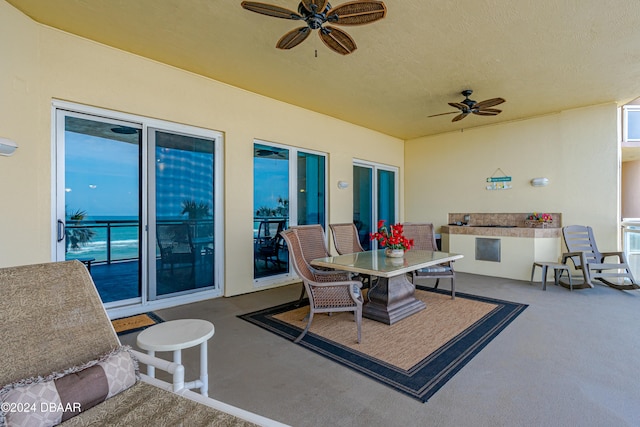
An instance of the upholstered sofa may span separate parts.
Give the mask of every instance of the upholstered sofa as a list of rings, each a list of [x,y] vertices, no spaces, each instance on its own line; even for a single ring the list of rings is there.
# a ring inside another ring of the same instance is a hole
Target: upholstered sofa
[[[247,426],[252,425],[279,426],[283,424],[182,388],[184,383],[184,369],[182,365],[158,359],[122,346],[105,311],[90,275],[79,261],[71,261],[4,268],[0,271],[0,425],[24,425],[54,425],[61,422],[65,425],[178,426]],[[173,385],[138,373],[138,361],[173,374]]]

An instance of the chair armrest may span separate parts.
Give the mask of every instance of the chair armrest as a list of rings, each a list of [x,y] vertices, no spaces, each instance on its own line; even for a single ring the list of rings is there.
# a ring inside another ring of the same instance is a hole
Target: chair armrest
[[[350,280],[351,281],[344,281],[322,282],[310,282],[311,285],[315,287],[321,287],[342,286],[347,286],[349,285],[356,286],[359,288],[363,287],[362,286],[362,282],[358,281],[354,281]]]
[[[582,259],[584,256],[584,252],[566,252],[568,253],[564,253],[563,252],[561,264],[566,264],[567,259],[571,259],[573,257],[578,257]],[[575,263],[574,261],[574,265],[575,267]],[[573,258],[572,261],[573,263]]]
[[[604,258],[612,256],[618,257],[619,261],[627,263],[626,262],[626,255],[621,251],[616,251],[612,252],[605,252],[601,253],[604,261]]]
[[[352,277],[351,273],[345,271],[337,270],[318,270],[313,267],[313,273],[317,282],[322,282],[351,281]]]
[[[169,373],[173,375],[173,391],[176,392],[184,388],[184,366],[176,363],[167,361],[132,349],[132,352],[138,361]]]

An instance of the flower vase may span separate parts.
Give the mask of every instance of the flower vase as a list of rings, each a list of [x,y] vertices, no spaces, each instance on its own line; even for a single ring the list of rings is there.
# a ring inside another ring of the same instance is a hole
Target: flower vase
[[[388,248],[386,249],[385,250],[385,256],[391,258],[402,258],[404,255],[404,250],[402,249],[396,249]]]

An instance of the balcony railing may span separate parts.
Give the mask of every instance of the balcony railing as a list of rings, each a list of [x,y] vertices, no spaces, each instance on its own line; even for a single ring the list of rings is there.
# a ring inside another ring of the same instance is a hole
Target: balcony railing
[[[624,251],[633,274],[635,278],[640,278],[640,219],[636,218],[625,218],[622,223],[622,233],[623,251]]]
[[[139,221],[133,220],[106,219],[108,220],[80,221],[67,220],[66,226],[67,240],[72,233],[88,230],[94,233],[87,242],[82,242],[77,249],[67,248],[66,259],[94,258],[96,263],[104,263],[109,264],[120,261],[134,260],[139,258],[139,244],[140,240]],[[203,219],[201,220],[157,220],[158,224],[174,224],[188,223],[191,227],[192,236],[194,240],[208,237],[213,241],[213,219]]]

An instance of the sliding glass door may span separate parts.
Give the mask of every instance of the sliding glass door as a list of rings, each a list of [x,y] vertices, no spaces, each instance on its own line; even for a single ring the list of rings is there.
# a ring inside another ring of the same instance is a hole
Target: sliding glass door
[[[217,132],[58,101],[54,103],[56,161],[54,166],[56,185],[53,228],[55,236],[55,260],[78,259],[87,265],[102,299],[108,309],[129,306],[148,306],[152,302],[175,297],[197,300],[197,293],[207,291],[207,297],[220,295],[222,291],[222,174],[222,136]]]
[[[253,225],[254,251],[254,278],[257,284],[273,282],[289,275],[289,257],[287,247],[278,233],[292,225],[319,224],[326,228],[326,155],[271,143],[256,141],[254,145],[254,221]]]
[[[353,220],[358,230],[360,243],[365,250],[375,249],[376,242],[371,242],[368,235],[373,232],[379,220],[384,220],[387,225],[394,224],[398,217],[398,183],[397,178],[398,168],[368,162],[356,161],[353,167]]]
[[[121,121],[95,117],[71,112],[58,113],[57,124],[62,142],[58,148],[62,163],[59,175],[57,195],[59,211],[56,227],[58,247],[58,260],[79,260],[92,267],[92,276],[104,303],[120,301],[139,301],[141,297],[141,244],[140,162],[142,146],[141,141],[141,126]]]
[[[155,189],[150,201],[154,209],[155,215],[150,222],[152,232],[155,232],[155,245],[151,245],[155,264],[151,270],[151,277],[156,286],[150,288],[149,300],[200,289],[213,287],[215,267],[214,258],[215,249],[213,208],[215,201],[215,140],[208,139],[150,128],[148,132],[149,136],[149,145],[154,154],[150,159],[151,187]]]

